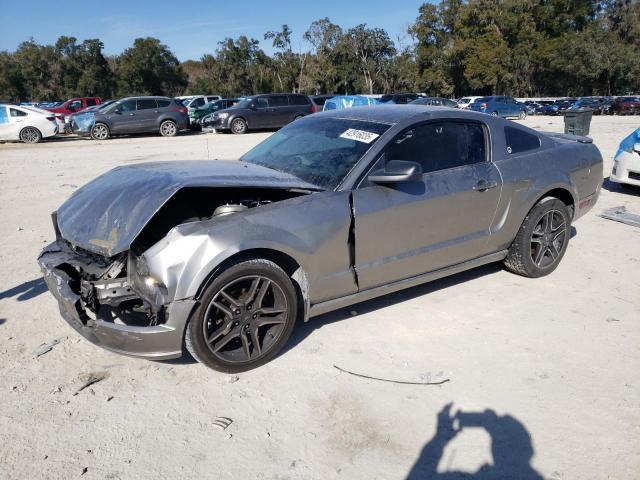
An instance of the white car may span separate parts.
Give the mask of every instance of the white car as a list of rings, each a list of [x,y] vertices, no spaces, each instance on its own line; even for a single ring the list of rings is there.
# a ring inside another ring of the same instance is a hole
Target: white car
[[[636,186],[640,187],[640,127],[621,142],[620,147],[614,158],[614,162],[611,174],[609,179],[614,182]]]
[[[222,97],[218,95],[195,95],[197,96],[188,97],[181,101],[185,107],[194,109],[203,106],[208,103],[222,99]]]
[[[0,104],[0,140],[19,140],[25,143],[37,143],[43,138],[51,137],[58,133],[58,127],[55,116],[52,112],[34,107],[20,106]]]
[[[459,99],[457,103],[458,103],[459,108],[464,109],[469,109],[469,106],[478,99],[483,97],[477,96],[471,96],[467,97],[463,97]]]

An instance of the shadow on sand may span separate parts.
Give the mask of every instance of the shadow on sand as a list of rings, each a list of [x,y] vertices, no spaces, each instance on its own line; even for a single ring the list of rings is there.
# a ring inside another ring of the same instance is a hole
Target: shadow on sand
[[[47,287],[43,279],[39,277],[39,279],[28,281],[10,289],[0,292],[0,299],[10,298],[16,296],[18,301],[24,301],[29,300],[47,291]]]
[[[543,480],[543,478],[530,464],[534,451],[529,433],[522,423],[510,415],[499,416],[492,409],[481,412],[458,412],[451,416],[452,404],[448,404],[438,413],[436,433],[425,445],[405,480],[460,480],[464,479],[477,480]],[[466,428],[480,428],[485,430],[491,438],[492,464],[483,465],[477,472],[469,472],[449,471],[438,473],[437,468],[447,444]]]

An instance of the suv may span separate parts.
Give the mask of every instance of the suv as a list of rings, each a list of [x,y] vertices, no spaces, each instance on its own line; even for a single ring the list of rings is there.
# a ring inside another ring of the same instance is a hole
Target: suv
[[[187,108],[177,101],[167,97],[160,97],[144,96],[123,98],[104,108],[79,114],[72,119],[72,131],[80,135],[89,135],[96,140],[105,140],[113,135],[152,132],[158,132],[163,136],[175,136],[179,130],[185,130],[188,125]]]
[[[229,130],[236,134],[245,134],[249,129],[272,128],[280,128],[296,119],[316,112],[317,108],[307,95],[297,94],[263,94],[245,98],[233,107],[215,112],[210,126],[215,130]]]
[[[195,95],[197,96],[188,97],[180,100],[185,107],[189,109],[193,109],[201,107],[209,103],[222,99],[222,97],[218,95]]]
[[[479,98],[469,105],[469,110],[490,114],[493,116],[500,116],[504,118],[511,117],[516,117],[520,119],[526,118],[526,105],[516,101],[513,97],[503,96],[488,96]]]

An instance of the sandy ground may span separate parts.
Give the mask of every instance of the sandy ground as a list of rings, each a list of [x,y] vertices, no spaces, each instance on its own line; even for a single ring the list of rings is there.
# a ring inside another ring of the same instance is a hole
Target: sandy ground
[[[258,133],[242,136],[202,134],[173,137],[124,138],[100,142],[64,138],[33,146],[0,144],[0,222],[2,234],[0,257],[0,479],[106,478],[353,479],[455,478],[445,472],[482,470],[475,478],[624,479],[639,478],[640,457],[640,229],[597,217],[604,208],[623,205],[640,215],[640,192],[620,189],[606,182],[597,207],[575,224],[576,233],[558,270],[546,278],[528,281],[492,265],[323,316],[298,327],[284,354],[268,365],[237,377],[217,373],[190,361],[156,363],[111,354],[84,341],[61,320],[54,299],[45,291],[35,259],[41,247],[54,238],[49,215],[75,188],[116,165],[155,160],[237,157],[270,133]],[[595,117],[591,132],[605,159],[606,176],[619,141],[640,125],[640,117]],[[402,385],[363,379],[337,371],[334,365],[359,373],[412,382],[451,380],[439,386]],[[437,415],[451,402],[453,412],[477,413],[463,418],[462,429],[456,436]],[[562,118],[533,117],[524,123],[543,130],[562,131]],[[41,344],[59,340],[51,351],[35,359],[33,353]],[[74,395],[86,379],[97,374],[107,378]],[[224,430],[213,424],[218,416],[234,421]]]

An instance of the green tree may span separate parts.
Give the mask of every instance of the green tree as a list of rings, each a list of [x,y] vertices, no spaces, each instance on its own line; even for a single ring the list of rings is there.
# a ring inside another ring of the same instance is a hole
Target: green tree
[[[140,95],[166,95],[173,96],[181,94],[187,86],[187,78],[180,65],[179,61],[166,45],[162,44],[158,39],[149,37],[135,39],[133,46],[125,50],[118,58],[116,72],[118,92],[119,96]]]

